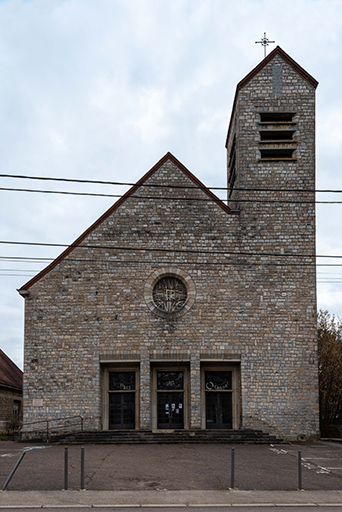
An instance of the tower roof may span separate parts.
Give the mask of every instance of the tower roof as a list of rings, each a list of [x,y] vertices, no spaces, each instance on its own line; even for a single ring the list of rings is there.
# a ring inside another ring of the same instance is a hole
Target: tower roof
[[[232,110],[232,114],[235,109],[238,95],[239,91],[273,59],[277,55],[278,55],[309,83],[312,87],[316,88],[318,85],[318,81],[313,77],[293,59],[279,46],[278,46],[267,56],[252,70],[237,84]],[[232,115],[230,121],[226,141],[226,147],[227,144],[231,128],[232,119]]]

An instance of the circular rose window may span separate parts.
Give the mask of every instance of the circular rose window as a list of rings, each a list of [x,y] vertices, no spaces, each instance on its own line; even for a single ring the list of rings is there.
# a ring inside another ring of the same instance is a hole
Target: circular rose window
[[[175,277],[170,276],[161,278],[155,285],[153,289],[153,301],[157,309],[164,312],[171,313],[176,312],[183,308],[186,303],[187,299],[187,291],[186,287],[183,282],[179,279]]]

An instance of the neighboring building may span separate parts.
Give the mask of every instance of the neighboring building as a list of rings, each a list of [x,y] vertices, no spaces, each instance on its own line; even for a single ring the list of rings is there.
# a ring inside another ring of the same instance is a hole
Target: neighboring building
[[[18,291],[25,299],[25,351],[24,408],[25,422],[81,414],[93,429],[233,429],[245,428],[260,429],[292,439],[319,435],[316,324],[315,225],[315,89],[318,82],[278,47],[238,84],[227,139],[229,202],[223,203],[169,152],[150,171],[52,263]]]
[[[13,422],[16,417],[20,421],[22,414],[22,397],[23,377],[23,373],[7,355],[0,349],[0,432],[5,430],[9,423]]]

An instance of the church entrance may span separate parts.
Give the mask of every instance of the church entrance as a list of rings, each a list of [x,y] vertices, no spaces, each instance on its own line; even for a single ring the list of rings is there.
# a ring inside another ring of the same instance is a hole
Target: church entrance
[[[116,429],[135,429],[135,393],[123,393],[119,392],[110,394],[109,405],[109,430]]]
[[[211,366],[204,366],[202,370],[202,377],[204,406],[202,428],[211,429],[226,429],[239,428],[239,374],[237,365],[225,366]]]
[[[183,412],[183,393],[159,393],[158,391],[157,398],[158,402],[157,407],[157,429],[184,429]]]
[[[157,429],[180,429],[184,428],[183,414],[184,376],[184,371],[166,371],[157,371]]]
[[[211,393],[207,391],[206,396],[206,429],[232,429],[232,396],[231,394],[216,392]]]
[[[169,430],[189,428],[189,421],[187,408],[188,406],[188,368],[183,365],[161,365],[153,368],[153,408],[152,429],[171,429]]]
[[[135,429],[135,381],[136,375],[134,371],[109,371],[109,429]]]
[[[205,381],[206,413],[206,429],[232,429],[232,371],[205,371]]]
[[[116,366],[107,364],[102,367],[103,406],[102,419],[103,428],[106,430],[136,429],[139,424],[139,398],[138,394],[139,388],[139,373],[138,368],[131,367]]]

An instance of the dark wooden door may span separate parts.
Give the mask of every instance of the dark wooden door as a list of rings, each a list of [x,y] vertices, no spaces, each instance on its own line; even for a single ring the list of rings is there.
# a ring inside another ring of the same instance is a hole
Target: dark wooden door
[[[110,393],[109,398],[109,429],[135,429],[135,393],[130,393],[120,392],[118,393]]]
[[[206,392],[206,429],[232,429],[232,393],[228,392]]]
[[[184,427],[183,393],[171,392],[158,392],[157,395],[157,429],[183,429]]]

